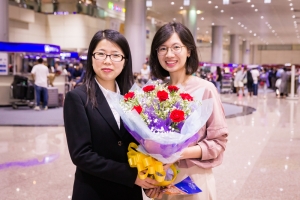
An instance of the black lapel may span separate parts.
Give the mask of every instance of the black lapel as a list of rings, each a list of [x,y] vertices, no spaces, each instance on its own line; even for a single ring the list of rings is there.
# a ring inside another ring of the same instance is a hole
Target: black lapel
[[[96,82],[95,80],[96,94],[96,96],[98,105],[96,108],[102,116],[114,131],[120,136],[121,136],[120,131],[118,127],[117,123],[111,110],[105,97],[103,93]]]

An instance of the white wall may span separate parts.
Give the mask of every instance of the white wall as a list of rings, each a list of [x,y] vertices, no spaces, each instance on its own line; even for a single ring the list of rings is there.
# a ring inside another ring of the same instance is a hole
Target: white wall
[[[282,64],[287,63],[300,64],[300,50],[295,50],[291,51],[287,50],[283,51],[274,51],[270,50],[264,51],[257,50],[255,56],[254,64]]]

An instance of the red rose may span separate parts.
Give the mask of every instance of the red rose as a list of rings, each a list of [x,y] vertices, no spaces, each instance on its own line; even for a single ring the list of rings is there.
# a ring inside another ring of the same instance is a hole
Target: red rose
[[[139,104],[138,106],[134,106],[132,110],[134,109],[140,114],[142,112],[142,108]]]
[[[160,102],[165,101],[167,98],[168,100],[168,93],[166,91],[162,90],[157,92],[157,96]]]
[[[133,92],[129,92],[124,95],[124,100],[127,101],[131,99],[135,96],[135,93]]]
[[[177,123],[182,121],[186,118],[184,118],[184,112],[182,110],[178,110],[177,109],[173,110],[170,114],[170,118],[173,122]]]
[[[145,92],[149,92],[154,90],[155,88],[155,86],[153,85],[149,85],[144,87],[143,88],[144,93]]]
[[[169,87],[168,85],[168,89],[170,92],[174,92],[179,90],[180,89],[176,86],[170,85]]]
[[[180,95],[183,100],[193,101],[193,97],[191,96],[187,93],[181,93]]]

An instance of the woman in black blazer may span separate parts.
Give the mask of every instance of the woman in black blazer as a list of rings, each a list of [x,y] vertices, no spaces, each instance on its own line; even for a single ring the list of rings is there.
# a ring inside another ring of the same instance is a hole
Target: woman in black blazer
[[[133,138],[125,129],[119,115],[109,103],[106,99],[106,95],[107,91],[118,92],[123,95],[129,90],[133,82],[131,53],[127,41],[119,32],[111,30],[104,30],[96,33],[92,39],[88,50],[86,74],[84,84],[67,93],[64,105],[64,119],[67,141],[70,154],[72,161],[76,166],[75,178],[72,199],[77,200],[117,200],[121,199],[128,200],[142,200],[142,194],[141,187],[150,190],[146,191],[147,195],[152,197],[159,189],[155,180],[148,178],[142,180],[137,177],[137,168],[130,168],[127,158],[127,149],[130,142],[136,142]]]

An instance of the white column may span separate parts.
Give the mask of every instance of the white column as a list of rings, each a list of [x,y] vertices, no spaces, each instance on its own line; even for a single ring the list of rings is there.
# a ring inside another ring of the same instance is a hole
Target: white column
[[[9,30],[8,25],[9,21],[8,14],[8,0],[0,0],[0,41],[6,41],[6,43],[9,39],[9,37],[8,30]]]
[[[244,42],[243,40],[242,51],[242,55],[243,53],[242,57],[243,56],[242,63],[246,65],[250,64],[250,42],[246,40]]]
[[[211,62],[214,63],[223,63],[223,27],[221,26],[212,26],[212,55]]]
[[[286,99],[291,100],[298,100],[297,96],[295,96],[295,76],[296,72],[295,69],[295,65],[292,65],[291,70],[291,93],[289,95]]]
[[[196,2],[195,0],[191,0],[190,2],[190,6],[187,9],[189,10],[185,10],[182,15],[183,17],[183,23],[191,32],[195,40],[196,43],[197,39],[197,19],[196,6]]]
[[[145,50],[146,42],[146,29],[145,25],[146,21],[146,1],[144,0],[126,0],[125,3],[126,12],[125,15],[125,33],[124,35],[128,41],[130,46],[131,51],[133,68],[133,72],[140,72],[141,69],[146,58],[146,48]]]
[[[235,64],[239,63],[239,40],[238,35],[232,34],[234,35],[230,35],[230,63],[237,63]]]

